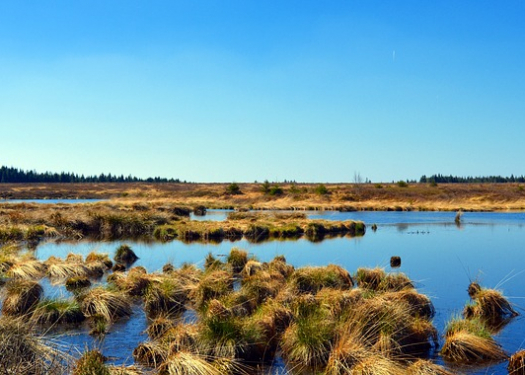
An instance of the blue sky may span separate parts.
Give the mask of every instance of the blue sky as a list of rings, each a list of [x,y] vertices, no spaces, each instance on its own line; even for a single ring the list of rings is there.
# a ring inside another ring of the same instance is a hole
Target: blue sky
[[[418,178],[423,174],[486,175],[525,175],[525,3],[521,1],[271,1],[114,1],[2,1],[0,10],[0,164],[42,171],[173,177],[191,181],[239,182],[269,179],[320,182],[352,182],[355,172],[376,182]]]

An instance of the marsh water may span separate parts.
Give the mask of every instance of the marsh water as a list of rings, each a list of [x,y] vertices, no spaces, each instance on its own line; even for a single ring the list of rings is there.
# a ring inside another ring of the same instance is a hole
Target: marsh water
[[[262,261],[269,261],[277,255],[284,255],[288,262],[296,266],[339,264],[353,273],[360,267],[382,267],[391,272],[404,272],[415,282],[419,291],[431,297],[436,309],[434,324],[441,334],[447,322],[451,317],[460,315],[465,304],[469,299],[466,289],[471,280],[476,280],[484,287],[501,289],[522,315],[511,322],[495,338],[510,355],[525,346],[525,322],[523,318],[525,302],[525,213],[464,213],[460,225],[454,223],[455,212],[312,212],[308,217],[340,220],[351,219],[364,221],[367,225],[367,233],[362,237],[346,237],[330,239],[314,243],[304,239],[293,241],[273,241],[254,244],[243,240],[234,242],[224,241],[218,244],[171,242],[165,243],[113,242],[42,243],[35,250],[38,258],[44,260],[52,255],[64,257],[71,252],[87,255],[92,250],[109,253],[112,258],[117,247],[123,243],[129,244],[140,258],[134,265],[143,266],[150,272],[159,271],[167,262],[179,266],[186,262],[202,266],[205,256],[210,252],[217,256],[225,256],[233,246],[244,249]],[[103,341],[96,341],[85,332],[74,331],[56,338],[67,347],[75,347],[82,351],[86,346],[97,346],[117,364],[132,364],[131,353],[138,343],[148,339],[143,332],[147,326],[144,313],[137,309],[132,318],[115,324]],[[507,374],[506,362],[491,366],[461,371],[470,374]],[[401,256],[402,263],[400,268],[390,269],[390,256]],[[46,285],[46,294],[67,293],[61,288]],[[228,213],[222,212],[198,218],[219,219]],[[282,364],[276,364],[274,373],[282,373],[286,371]],[[375,232],[370,229],[374,223],[379,227]],[[436,354],[436,362],[443,363]]]

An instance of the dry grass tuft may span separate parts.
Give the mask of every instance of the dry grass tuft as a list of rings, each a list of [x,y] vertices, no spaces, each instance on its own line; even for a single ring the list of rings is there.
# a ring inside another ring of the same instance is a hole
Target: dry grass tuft
[[[333,265],[329,265],[325,267],[304,267],[296,270],[290,277],[290,285],[300,293],[316,293],[323,288],[330,288],[343,290],[352,288],[353,282],[348,272],[338,266]]]
[[[190,352],[181,351],[172,354],[169,356],[159,369],[159,373],[163,375],[221,375],[225,373],[198,355]]]
[[[376,354],[377,355],[371,355],[367,357],[358,363],[356,365],[349,374],[354,375],[406,375],[406,371],[405,367],[398,363],[390,359],[381,356]]]
[[[20,279],[13,279],[7,282],[3,290],[5,297],[2,307],[2,313],[7,316],[19,316],[30,315],[40,300],[43,293],[43,288],[36,281]]]
[[[407,371],[408,375],[454,375],[453,373],[447,370],[443,367],[428,360],[419,359],[414,362],[408,366]]]
[[[8,277],[20,279],[27,279],[36,280],[40,279],[45,275],[46,271],[46,266],[39,261],[31,259],[27,260],[23,260],[15,264],[8,270],[6,274]]]
[[[477,364],[481,363],[502,361],[506,359],[507,355],[497,343],[490,337],[482,337],[465,330],[459,330],[453,332],[446,336],[445,342],[441,350],[441,355],[448,361],[464,364]]]
[[[482,319],[490,327],[497,328],[514,317],[518,315],[518,314],[504,296],[497,290],[481,288],[474,293],[474,305],[467,305],[464,310],[464,315],[466,319],[478,318]],[[471,289],[472,283],[469,289]]]
[[[150,323],[146,331],[151,340],[155,340],[163,336],[166,332],[175,327],[175,323],[169,316],[163,315],[159,315]]]
[[[525,350],[521,350],[516,353],[510,357],[508,366],[507,368],[509,372],[509,375],[525,375]]]
[[[85,317],[81,311],[80,307],[76,301],[63,299],[59,299],[53,300],[47,299],[42,301],[36,306],[31,318],[31,319],[39,324],[44,325],[69,324],[78,324],[85,320]]]
[[[121,293],[100,287],[97,287],[86,292],[86,293],[79,296],[81,306],[81,310],[86,317],[90,317],[100,315],[104,317],[108,322],[115,321],[117,318],[130,316],[132,312],[129,297]]]
[[[160,277],[156,279],[153,279],[144,292],[143,296],[144,302],[144,309],[150,319],[160,315],[176,315],[182,313],[186,307],[185,305],[188,298],[188,293],[187,289],[179,283],[177,279],[166,277]]]
[[[73,277],[88,277],[88,271],[87,267],[83,264],[79,263],[55,263],[48,266],[47,272],[47,276],[51,279],[61,280]]]
[[[134,263],[138,258],[129,245],[121,245],[117,250],[114,257],[115,262],[127,265],[130,265]]]
[[[65,365],[70,359],[68,356],[47,343],[35,333],[23,318],[11,319],[13,318],[0,317],[0,369],[3,374],[41,374],[60,375],[66,373]]]
[[[398,291],[406,289],[412,289],[413,287],[412,281],[403,273],[393,273],[387,274],[383,269],[379,268],[370,269],[366,268],[358,268],[356,275],[357,285],[361,288],[377,292]]]
[[[233,277],[226,271],[218,270],[205,274],[195,288],[190,292],[189,296],[196,310],[200,310],[205,309],[208,301],[215,298],[220,298],[228,294],[233,291]]]
[[[356,365],[364,360],[371,355],[371,351],[367,349],[355,334],[350,335],[345,335],[336,341],[331,351],[326,368],[325,374],[330,375],[338,375],[349,374]]]
[[[97,350],[89,350],[84,353],[76,362],[71,375],[109,375],[111,374],[108,368],[103,364],[107,359],[103,356],[101,352]]]
[[[136,362],[149,367],[156,368],[160,367],[167,358],[167,350],[162,346],[156,343],[146,342],[138,345],[133,351],[133,357]]]
[[[227,264],[229,264],[234,274],[237,274],[241,272],[245,266],[248,261],[248,254],[246,251],[233,247],[235,248],[232,248],[227,258]]]
[[[98,262],[102,262],[108,270],[112,268],[113,264],[113,263],[109,257],[109,255],[105,253],[99,253],[95,251],[91,251],[86,257],[85,262],[87,263]]]

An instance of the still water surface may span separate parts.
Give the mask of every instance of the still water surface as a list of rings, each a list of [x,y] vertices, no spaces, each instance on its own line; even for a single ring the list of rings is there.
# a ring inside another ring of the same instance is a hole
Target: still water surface
[[[277,255],[285,255],[287,261],[295,266],[338,264],[353,273],[360,267],[383,267],[388,271],[406,273],[416,284],[419,291],[430,296],[436,308],[434,323],[439,332],[443,332],[446,323],[452,316],[459,315],[469,298],[466,290],[470,280],[478,280],[482,286],[501,289],[521,314],[525,314],[525,217],[523,213],[464,213],[462,220],[463,224],[458,227],[453,222],[455,213],[447,212],[353,212],[349,213],[322,213],[323,218],[363,220],[369,227],[364,237],[329,239],[315,244],[304,239],[293,241],[274,241],[255,244],[243,240],[233,243],[226,241],[219,244],[185,243],[178,241],[151,244],[128,242],[119,242],[43,243],[36,250],[37,257],[44,260],[52,255],[64,257],[70,252],[86,254],[95,249],[113,255],[116,248],[123,243],[130,244],[140,258],[135,264],[143,266],[150,272],[159,271],[168,261],[178,267],[187,261],[202,266],[205,256],[210,252],[217,256],[225,256],[233,246],[242,248],[263,261],[268,261]],[[131,353],[138,343],[145,340],[146,319],[140,310],[132,318],[115,325],[102,343],[95,343],[86,332],[60,338],[68,344],[77,346],[81,350],[87,345],[100,345],[106,355],[114,356],[113,363],[132,363]],[[525,346],[525,320],[519,316],[494,338],[511,354]],[[492,367],[468,371],[469,374],[506,374],[506,362]],[[397,270],[390,269],[389,260],[392,255],[401,256],[402,266]],[[63,289],[47,288],[48,293],[64,293]],[[373,222],[379,227],[375,232],[369,229]]]

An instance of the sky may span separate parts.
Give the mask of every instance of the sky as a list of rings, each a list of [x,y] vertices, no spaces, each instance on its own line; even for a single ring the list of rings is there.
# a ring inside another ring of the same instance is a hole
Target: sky
[[[88,175],[106,173],[150,177],[159,176],[197,182],[241,182],[294,180],[300,182],[353,182],[357,174],[374,182],[413,179],[436,173],[468,176],[525,174],[525,1],[484,1],[264,0],[206,0],[136,1],[132,0],[0,1],[0,164],[40,172],[72,172]]]

